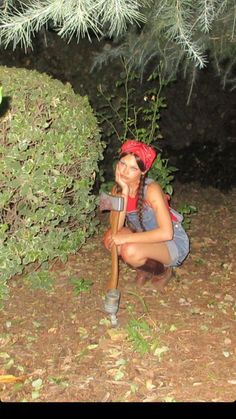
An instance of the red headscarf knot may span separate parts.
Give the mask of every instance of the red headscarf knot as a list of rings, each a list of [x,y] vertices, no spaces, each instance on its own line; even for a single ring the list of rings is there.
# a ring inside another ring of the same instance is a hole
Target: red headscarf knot
[[[133,153],[139,157],[143,162],[148,171],[151,167],[156,157],[156,153],[154,149],[150,146],[146,144],[136,140],[127,140],[126,142],[122,144],[121,149],[121,154],[124,153]]]

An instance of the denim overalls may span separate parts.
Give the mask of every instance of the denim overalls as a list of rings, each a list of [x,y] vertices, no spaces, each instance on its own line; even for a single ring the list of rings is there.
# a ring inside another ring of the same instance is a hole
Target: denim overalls
[[[189,252],[189,240],[187,235],[181,223],[183,220],[183,216],[176,211],[170,207],[170,211],[177,219],[177,221],[172,221],[173,225],[173,233],[174,231],[173,239],[165,242],[167,246],[172,260],[169,266],[179,266],[187,256]],[[155,214],[152,208],[145,203],[144,202],[143,215],[143,224],[146,231],[156,229],[158,226]],[[126,219],[128,222],[128,226],[131,226],[134,231],[142,231],[142,229],[139,222],[137,210],[126,213]],[[146,181],[144,191],[144,200],[148,184],[152,183],[154,181],[148,178]]]

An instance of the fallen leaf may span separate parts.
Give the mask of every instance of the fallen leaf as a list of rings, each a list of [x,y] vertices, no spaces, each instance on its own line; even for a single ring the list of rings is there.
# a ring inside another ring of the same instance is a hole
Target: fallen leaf
[[[117,381],[121,380],[124,376],[124,372],[120,370],[118,370],[114,377],[114,380]]]
[[[87,346],[87,349],[92,350],[97,348],[98,346],[98,344],[91,344]]]
[[[112,377],[115,381],[119,381],[120,380],[124,377],[124,373],[118,368],[112,368],[108,370],[107,369],[107,374]]]
[[[112,348],[108,350],[109,354],[109,357],[114,358],[118,358],[122,353],[122,351],[121,351],[116,348]]]
[[[10,358],[10,355],[9,354],[5,352],[1,352],[0,354],[0,358],[2,358],[6,359]]]
[[[55,327],[48,329],[48,333],[53,333],[54,335],[57,331],[57,328]]]
[[[167,396],[162,399],[164,402],[175,402],[177,401],[173,398],[175,397],[169,396]]]
[[[32,382],[32,386],[36,389],[34,390],[39,390],[41,387],[43,383],[42,379],[40,378],[37,379]]]
[[[126,331],[122,330],[109,329],[108,331],[107,329],[107,332],[109,335],[111,339],[111,340],[116,341],[123,341],[128,335],[128,333]]]
[[[126,365],[127,363],[127,361],[125,359],[121,358],[122,359],[118,359],[115,363],[115,366],[119,367],[120,366]]]
[[[147,379],[145,385],[146,383],[146,387],[148,391],[151,391],[155,388],[157,387],[153,384],[151,379]]]
[[[34,400],[38,398],[39,398],[40,394],[39,391],[35,390],[37,391],[33,391],[31,394],[32,400]]]
[[[172,324],[169,329],[170,332],[173,332],[177,330],[177,327],[173,324]]]
[[[0,383],[12,383],[21,382],[25,381],[28,377],[27,375],[18,377],[11,375],[3,375],[1,376],[0,377]]]
[[[105,318],[104,318],[100,320],[99,323],[101,325],[110,326],[110,322],[111,323],[109,319]]]
[[[142,402],[148,403],[149,402],[154,402],[158,401],[158,397],[156,393],[154,394],[153,394],[142,400]]]
[[[110,394],[108,391],[105,396],[102,398],[101,402],[107,402],[109,400]]]
[[[233,302],[234,300],[234,299],[231,295],[227,294],[226,294],[224,298],[225,301]]]
[[[162,346],[164,347],[157,347],[154,352],[154,356],[157,356],[159,360],[160,362],[162,357],[162,356],[165,352],[169,351],[169,348],[166,346]]]

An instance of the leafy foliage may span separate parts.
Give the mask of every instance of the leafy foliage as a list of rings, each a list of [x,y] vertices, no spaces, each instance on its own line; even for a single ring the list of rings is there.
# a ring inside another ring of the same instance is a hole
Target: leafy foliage
[[[103,136],[104,140],[108,145],[107,153],[114,154],[114,150],[118,151],[122,143],[128,138],[135,138],[158,149],[158,155],[149,173],[150,177],[158,181],[165,192],[171,195],[173,191],[171,183],[174,178],[173,173],[178,169],[168,166],[168,159],[163,159],[159,150],[159,143],[162,139],[158,122],[160,118],[161,110],[166,107],[165,98],[161,95],[162,89],[166,83],[161,77],[161,72],[152,72],[147,79],[147,84],[150,84],[150,88],[137,96],[137,91],[141,89],[139,83],[137,74],[133,72],[126,59],[121,60],[123,69],[120,80],[116,81],[113,93],[105,92],[100,84],[99,88],[99,92],[103,102],[98,110],[97,116],[100,124],[103,128]],[[101,190],[110,191],[113,184],[110,181],[106,182],[101,186]],[[101,173],[101,181],[107,180]],[[142,105],[139,104],[142,100]]]
[[[151,332],[150,327],[146,321],[145,320],[141,320],[131,319],[128,323],[126,328],[127,330],[129,339],[133,344],[135,350],[143,355],[148,352],[149,352],[150,348],[150,343],[148,340],[149,335],[150,337]]]
[[[2,103],[3,93],[3,88],[0,82],[0,105]]]
[[[71,283],[73,284],[74,288],[74,292],[76,296],[80,295],[83,292],[90,292],[91,288],[93,284],[93,282],[89,280],[83,279],[84,278],[80,279],[76,278],[71,278]]]
[[[128,334],[128,338],[132,343],[134,350],[142,355],[149,353],[153,353],[153,355],[157,357],[160,363],[164,354],[169,350],[169,346],[163,345],[157,333],[157,329],[155,323],[151,326],[144,318],[140,319],[133,318],[129,320],[129,321],[126,327]]]
[[[178,207],[178,211],[182,214],[184,218],[183,222],[183,226],[186,230],[189,229],[191,221],[191,215],[196,213],[197,212],[197,208],[193,205],[192,205],[185,203],[179,208]]]
[[[14,275],[24,273],[25,267],[33,263],[39,267],[45,262],[58,256],[64,262],[69,253],[74,253],[96,229],[94,213],[98,199],[91,193],[95,179],[95,175],[98,170],[98,160],[102,158],[103,146],[101,142],[96,119],[92,112],[86,97],[82,98],[74,94],[71,87],[37,72],[20,69],[1,67],[1,79],[4,85],[5,95],[1,106],[4,110],[0,119],[0,255],[0,295],[4,295],[6,291],[6,281]]]
[[[30,284],[31,289],[40,289],[51,290],[53,289],[54,281],[52,277],[52,276],[48,270],[43,270],[43,269],[38,272],[32,272],[28,274],[24,277],[25,282]]]
[[[164,158],[161,157],[161,154],[158,154],[150,171],[149,172],[149,176],[153,179],[157,179],[159,184],[162,188],[168,195],[172,195],[173,191],[173,187],[172,187],[171,183],[174,179],[174,175],[172,174],[178,169],[172,166],[169,166],[168,161],[168,159]]]

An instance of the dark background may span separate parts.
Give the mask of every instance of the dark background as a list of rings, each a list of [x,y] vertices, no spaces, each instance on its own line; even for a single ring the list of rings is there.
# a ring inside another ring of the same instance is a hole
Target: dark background
[[[220,78],[210,64],[206,69],[200,71],[194,87],[189,105],[187,101],[190,86],[180,75],[177,80],[166,87],[162,93],[166,98],[167,108],[161,111],[160,130],[164,138],[160,146],[163,151],[163,156],[169,158],[169,163],[179,168],[174,178],[182,183],[195,181],[204,187],[213,186],[226,192],[236,185],[236,90],[223,89]],[[0,64],[10,66],[23,67],[44,72],[64,82],[69,82],[75,91],[82,95],[88,95],[91,104],[96,111],[98,100],[97,86],[101,83],[112,93],[115,81],[119,78],[121,70],[118,63],[113,62],[91,72],[94,53],[110,47],[109,42],[105,40],[99,42],[95,39],[92,43],[86,38],[77,43],[74,39],[68,44],[54,33],[49,31],[37,37],[34,42],[34,50],[29,50],[25,52],[18,47],[14,52],[10,48],[5,50],[1,49]],[[140,92],[146,87],[140,84]]]

